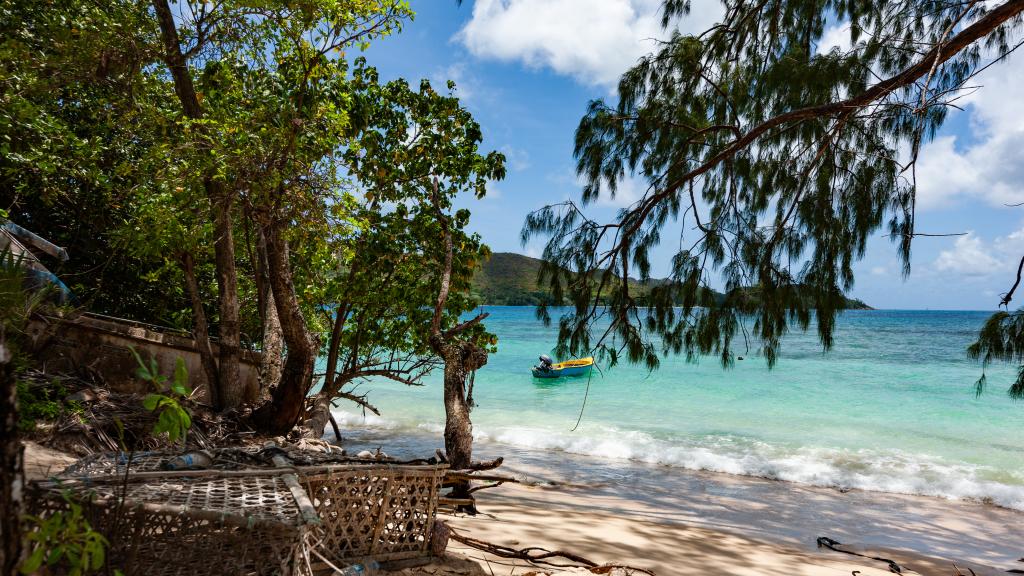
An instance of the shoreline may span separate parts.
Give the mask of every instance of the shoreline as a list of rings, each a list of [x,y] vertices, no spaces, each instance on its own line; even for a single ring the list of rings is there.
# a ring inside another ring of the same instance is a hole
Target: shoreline
[[[810,558],[820,558],[816,539],[823,536],[847,544],[912,559],[931,558],[948,559],[962,568],[970,565],[980,576],[987,567],[1024,569],[1024,563],[1016,562],[1024,553],[1024,512],[983,502],[855,489],[841,490],[776,479],[584,456],[566,452],[529,450],[494,442],[477,442],[474,457],[485,460],[504,455],[506,463],[498,470],[526,481],[524,485],[506,485],[479,493],[484,514],[490,514],[492,501],[506,515],[531,523],[533,514],[558,509],[567,517],[585,516],[589,527],[579,532],[584,541],[606,539],[599,534],[622,522],[632,530],[643,530],[644,526],[681,526],[744,539]],[[421,456],[444,444],[441,437],[404,431],[367,430],[363,437],[348,437],[343,445],[351,451],[383,445],[390,455]],[[555,546],[552,542],[523,539],[521,545]],[[617,556],[594,558],[599,561],[617,560]],[[625,515],[621,520],[614,520],[612,511]],[[944,576],[956,574],[950,565]],[[832,551],[826,557],[842,556]]]
[[[926,454],[907,454],[896,451],[855,451],[810,447],[806,450],[789,453],[755,453],[732,450],[717,451],[715,447],[672,443],[666,440],[644,437],[645,433],[621,430],[619,435],[589,436],[588,432],[570,433],[527,426],[509,429],[482,424],[474,429],[474,444],[497,453],[516,453],[531,462],[549,461],[556,458],[568,458],[584,464],[592,475],[603,480],[614,479],[624,471],[655,470],[718,474],[805,486],[843,493],[866,493],[917,496],[954,502],[980,504],[1024,513],[1024,484],[999,482],[974,475],[980,468],[972,469],[962,464],[943,462]],[[335,411],[338,422],[346,431],[346,440],[375,447],[389,443],[411,458],[430,452],[444,443],[437,439],[444,429],[432,422],[415,425],[373,416],[366,417]],[[333,442],[334,436],[328,430],[323,439]]]
[[[534,547],[571,552],[599,563],[608,563],[652,570],[660,576],[687,573],[742,575],[767,574],[844,576],[856,571],[862,576],[878,576],[891,573],[887,563],[817,547],[817,537],[826,536],[841,543],[840,549],[894,561],[907,574],[950,576],[972,570],[976,576],[993,576],[1018,567],[1024,535],[1024,513],[978,503],[956,502],[938,498],[859,491],[843,492],[775,480],[647,466],[649,475],[635,474],[628,483],[585,482],[512,454],[499,471],[527,481],[478,492],[479,516],[442,516],[457,531],[482,540],[517,548]],[[60,469],[74,459],[70,455],[27,441],[26,450],[27,477],[41,477]],[[485,573],[525,574],[537,571],[537,567],[489,556],[452,540],[448,551],[478,561]],[[480,458],[495,455],[495,445],[479,445]],[[593,463],[566,461],[569,468],[584,469]],[[357,443],[347,441],[346,448],[355,448]]]

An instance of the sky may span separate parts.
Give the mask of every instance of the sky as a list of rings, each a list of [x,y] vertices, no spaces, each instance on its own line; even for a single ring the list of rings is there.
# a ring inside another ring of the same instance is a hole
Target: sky
[[[541,243],[521,246],[520,233],[526,214],[547,204],[580,196],[581,186],[574,171],[573,134],[590,100],[602,98],[614,103],[614,88],[621,74],[666,36],[659,23],[659,0],[463,0],[412,0],[416,16],[401,33],[378,41],[364,54],[384,79],[404,77],[414,85],[425,77],[438,87],[453,79],[457,95],[483,127],[485,150],[499,150],[507,156],[507,178],[489,185],[487,198],[465,202],[472,212],[470,229],[480,234],[493,251],[539,255]],[[918,164],[917,231],[927,233],[967,233],[961,236],[914,239],[910,277],[903,278],[895,245],[881,235],[870,242],[865,258],[855,266],[856,283],[849,294],[881,309],[993,310],[1012,283],[1024,246],[1024,207],[1007,206],[1024,200],[1024,53],[983,71],[974,84],[981,87],[963,99],[964,111],[952,111],[936,138],[922,147]],[[718,20],[721,12],[718,0],[693,0],[691,14],[678,25],[685,32],[699,33]],[[626,185],[614,199],[604,198],[589,212],[596,217],[610,222],[618,208],[639,197],[640,187]],[[827,30],[819,49],[849,44],[848,33],[841,23]],[[667,275],[672,249],[667,246],[655,251],[654,277]]]

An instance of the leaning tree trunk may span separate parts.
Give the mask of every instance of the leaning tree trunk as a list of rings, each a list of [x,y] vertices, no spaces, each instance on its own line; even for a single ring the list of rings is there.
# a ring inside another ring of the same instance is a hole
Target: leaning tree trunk
[[[450,467],[454,469],[470,469],[472,465],[472,425],[469,414],[471,407],[466,396],[466,385],[469,375],[487,363],[487,350],[474,342],[471,337],[465,339],[459,336],[488,317],[488,313],[484,312],[447,330],[442,330],[442,321],[451,286],[453,259],[453,242],[448,218],[439,207],[437,194],[438,184],[436,177],[433,182],[433,203],[443,235],[444,249],[444,263],[441,272],[438,296],[431,323],[429,342],[431,349],[444,360],[444,397],[446,413],[445,446]],[[453,485],[451,497],[472,500],[470,483],[466,481]],[[471,504],[459,508],[470,513],[476,513],[475,506]]]
[[[204,190],[210,205],[211,216],[214,226],[214,242],[220,313],[219,331],[220,341],[220,361],[218,370],[219,400],[224,408],[238,407],[244,400],[244,387],[241,381],[239,369],[240,353],[240,329],[236,266],[231,214],[232,196],[221,181],[216,180],[211,169],[203,179]],[[176,94],[186,117],[195,120],[203,118],[203,110],[182,51],[174,17],[167,0],[152,0],[160,29],[164,49],[163,58],[168,67],[172,77]]]
[[[247,398],[252,402],[262,401],[272,385],[280,381],[283,365],[284,343],[282,329],[270,280],[267,259],[267,251],[265,235],[261,227],[258,231],[257,260],[257,272],[259,276],[262,296],[261,311],[263,323],[262,346],[262,357],[259,375],[259,380],[254,389],[247,390]]]
[[[12,576],[18,573],[17,568],[21,555],[21,527],[23,483],[23,453],[17,427],[18,422],[16,384],[11,363],[11,355],[4,342],[0,331],[0,576]]]
[[[189,252],[182,255],[182,265],[185,276],[186,286],[190,297],[193,313],[194,336],[196,341],[202,366],[208,383],[209,401],[217,410],[221,407],[218,369],[209,337],[207,319],[203,305],[195,272],[194,258]]]
[[[331,403],[340,391],[342,386],[346,383],[344,379],[338,377],[337,368],[342,334],[348,315],[349,305],[345,304],[336,309],[328,350],[323,387],[314,399],[312,408],[303,425],[310,429],[317,437],[322,436],[327,425],[331,418]],[[336,430],[336,434],[340,436],[340,432]]]
[[[302,415],[306,396],[310,386],[317,349],[316,341],[309,332],[295,293],[290,267],[287,241],[281,235],[280,224],[270,224],[265,231],[267,241],[268,273],[287,350],[287,355],[280,380],[272,392],[270,401],[259,408],[253,415],[253,421],[261,431],[279,435],[289,432]]]

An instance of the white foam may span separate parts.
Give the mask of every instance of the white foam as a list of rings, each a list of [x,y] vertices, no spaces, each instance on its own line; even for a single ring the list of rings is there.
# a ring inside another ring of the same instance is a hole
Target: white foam
[[[791,448],[729,435],[712,435],[696,438],[664,440],[639,431],[618,430],[613,427],[597,426],[575,433],[541,428],[515,426],[486,428],[476,425],[473,435],[478,442],[496,442],[536,451],[557,451],[609,459],[633,461],[684,468],[775,479],[816,486],[989,501],[1005,507],[1024,510],[1024,475],[1018,483],[1008,484],[988,479],[997,472],[989,468],[963,463],[951,463],[935,457],[892,450],[848,450],[836,448],[808,447]],[[402,423],[370,415],[365,416],[334,412],[339,422],[345,426],[399,432],[437,435],[443,433],[443,426],[436,423]]]

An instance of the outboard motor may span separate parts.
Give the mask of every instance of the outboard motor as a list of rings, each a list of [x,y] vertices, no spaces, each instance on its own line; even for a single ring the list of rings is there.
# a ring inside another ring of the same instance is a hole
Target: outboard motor
[[[551,370],[552,365],[554,361],[547,355],[539,355],[540,364],[536,367],[541,370],[547,371]]]

